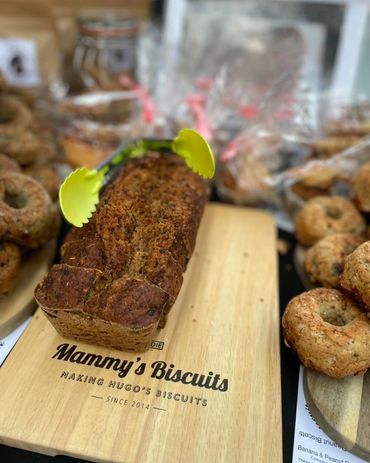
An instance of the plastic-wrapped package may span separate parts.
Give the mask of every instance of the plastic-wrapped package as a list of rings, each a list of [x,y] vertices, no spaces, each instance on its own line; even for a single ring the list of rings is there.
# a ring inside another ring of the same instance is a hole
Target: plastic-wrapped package
[[[266,209],[273,213],[279,226],[287,230],[292,230],[291,220],[285,211],[284,197],[282,193],[281,184],[284,173],[295,166],[303,164],[309,155],[309,151],[302,145],[295,142],[277,131],[267,130],[266,126],[257,124],[251,127],[227,144],[223,152],[218,155],[215,184],[219,196],[221,200],[241,205]]]
[[[310,105],[314,115],[313,133],[309,136],[299,138],[298,145],[306,150],[306,156],[302,163],[297,163],[296,167],[288,169],[279,176],[274,178],[274,187],[282,199],[283,207],[291,220],[305,202],[316,196],[330,196],[337,195],[349,198],[356,203],[362,202],[356,196],[354,183],[358,183],[357,177],[363,177],[362,166],[370,162],[370,136],[366,136],[366,127],[369,122],[368,112],[369,104],[365,101],[360,101],[355,98],[346,101],[326,95],[310,95]],[[299,101],[300,107],[308,107],[307,101]],[[370,200],[370,190],[361,195],[368,195]],[[359,186],[361,190],[367,189],[365,181],[365,187]]]
[[[128,125],[115,126],[111,125],[104,125],[93,122],[85,121],[74,121],[69,127],[59,131],[59,142],[63,150],[66,161],[73,166],[79,166],[83,165],[89,168],[96,166],[112,153],[112,151],[118,147],[123,140],[127,139],[136,138],[141,135],[139,128]]]
[[[227,143],[219,139],[216,134],[218,161],[216,183],[217,191],[221,199],[239,204],[268,209],[274,214],[279,226],[288,230],[293,230],[292,217],[305,202],[315,196],[328,195],[341,195],[353,198],[358,202],[367,203],[366,194],[366,181],[357,188],[363,198],[358,199],[354,193],[353,178],[362,165],[370,161],[370,137],[362,137],[359,130],[350,134],[349,130],[330,134],[325,131],[340,119],[341,127],[355,126],[353,112],[349,112],[353,106],[347,105],[347,111],[338,120],[334,116],[339,112],[327,111],[323,114],[322,104],[326,99],[297,92],[293,94],[283,91],[289,84],[289,78],[275,85],[257,110],[255,118],[258,122],[244,130],[234,139]],[[362,123],[362,127],[366,126],[366,104],[357,121]],[[357,177],[370,179],[367,168]],[[337,107],[338,101],[331,101],[331,108]],[[349,118],[350,122],[346,122],[346,114],[350,114]],[[370,187],[369,190],[369,206],[370,210]]]
[[[218,76],[218,109],[212,98],[215,92],[211,89],[209,109],[213,106],[214,122],[218,116],[217,124],[218,128],[214,133],[213,145],[217,156],[216,188],[221,199],[238,204],[268,209],[273,212],[279,224],[285,228],[291,229],[290,219],[285,216],[284,205],[278,185],[279,178],[286,170],[306,162],[311,152],[304,142],[312,138],[314,131],[313,124],[307,114],[307,108],[298,101],[297,94],[301,91],[297,77],[294,72],[286,72],[275,80],[264,96],[260,95],[259,103],[243,105],[243,100],[237,98],[237,93],[230,99],[224,97],[229,94],[228,86],[233,93],[232,83],[241,79],[235,69],[229,69],[223,81]],[[223,107],[221,101],[227,102]]]
[[[335,98],[328,96],[330,97],[324,97],[321,103],[322,109],[322,115],[321,113],[323,131],[326,135],[336,137],[358,137],[358,138],[370,135],[370,102],[364,98],[358,97],[349,98],[345,99],[341,98]]]
[[[48,110],[57,128],[57,137],[66,161],[73,166],[85,165],[90,168],[98,164],[115,150],[123,141],[145,137],[168,138],[169,132],[165,119],[156,113],[149,92],[141,86],[131,81],[129,83],[131,90],[90,92],[59,100],[50,104]]]
[[[237,134],[256,124],[272,125],[274,130],[279,128],[281,132],[286,132],[287,128],[282,126],[282,121],[287,120],[291,126],[293,116],[297,117],[300,106],[292,107],[295,100],[294,94],[298,91],[299,82],[294,70],[288,70],[283,73],[274,76],[266,87],[258,83],[258,75],[250,71],[246,72],[246,64],[236,60],[222,67],[212,83],[208,95],[206,109],[206,115],[215,133],[215,138],[222,140],[226,138],[230,141],[235,138]],[[304,125],[301,120],[300,125]]]
[[[77,96],[66,98],[53,103],[49,110],[57,128],[57,135],[58,141],[67,162],[73,166],[84,165],[89,168],[94,167],[115,150],[123,140],[145,136],[147,129],[147,125],[143,117],[143,104],[138,94],[133,91],[123,91],[107,92],[101,91],[82,94]]]
[[[280,199],[275,193],[270,181],[271,175],[282,167],[283,160],[279,154],[279,148],[282,139],[278,136],[268,135],[263,135],[256,126],[253,132],[249,131],[230,143],[218,159],[216,179],[216,184],[218,193],[221,199],[232,202],[236,204],[258,207],[278,206],[281,205]]]
[[[59,117],[61,122],[65,122],[71,119],[89,120],[100,123],[117,124],[123,124],[134,118],[140,110],[140,102],[137,94],[132,91],[122,91],[108,92],[100,91],[98,92],[86,93],[63,99],[57,102],[56,111],[56,117]]]
[[[368,197],[370,203],[370,188],[366,187],[368,177],[370,186],[370,177],[367,173],[370,161],[370,137],[365,137],[357,143],[327,159],[317,160],[312,160],[298,167],[288,170],[277,179],[275,179],[275,187],[280,193],[285,209],[292,218],[303,205],[306,201],[316,196],[329,195],[338,195],[347,197],[359,204],[359,189],[366,190],[363,195]],[[360,209],[364,208],[360,205]]]
[[[302,67],[302,61],[304,50],[302,34],[295,26],[279,23],[274,23],[253,19],[245,15],[233,14],[232,20],[227,21],[213,10],[204,11],[202,7],[194,6],[187,17],[181,50],[168,49],[161,52],[161,67],[158,71],[158,76],[155,96],[158,109],[176,130],[185,126],[195,128],[206,136],[209,141],[215,139],[226,142],[233,139],[243,130],[256,123],[256,111],[276,81],[284,74],[296,75]]]
[[[327,159],[339,153],[356,144],[364,137],[370,134],[370,107],[368,102],[359,100],[355,97],[346,100],[328,95],[311,95],[310,107],[314,109],[315,125],[313,135],[303,142],[311,151],[311,159]],[[307,105],[306,101],[300,101],[300,105]]]

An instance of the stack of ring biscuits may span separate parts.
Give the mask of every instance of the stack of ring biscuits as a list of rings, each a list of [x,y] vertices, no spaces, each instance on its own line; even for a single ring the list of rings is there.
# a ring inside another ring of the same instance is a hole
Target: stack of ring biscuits
[[[370,163],[364,165],[351,180],[352,192],[352,200],[337,196],[316,196],[307,201],[294,218],[295,232],[298,243],[306,248],[303,267],[306,274],[317,287],[293,298],[288,304],[283,315],[282,324],[285,343],[296,351],[303,365],[333,377],[343,377],[362,373],[370,368],[370,292],[370,242],[366,233],[366,215],[370,202],[370,191],[366,181],[370,167]]]
[[[41,125],[37,115],[23,100],[19,95],[0,93],[0,295],[7,294],[15,288],[20,272],[23,256],[29,252],[42,246],[57,235],[59,226],[59,216],[55,200],[57,199],[60,180],[53,165],[56,154],[49,136]]]

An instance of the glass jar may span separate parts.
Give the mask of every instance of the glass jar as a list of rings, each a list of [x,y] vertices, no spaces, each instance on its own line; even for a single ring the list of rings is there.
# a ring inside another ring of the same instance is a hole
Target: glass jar
[[[78,26],[78,41],[74,55],[73,64],[74,69],[78,74],[84,85],[88,88],[115,89],[122,88],[122,82],[125,82],[125,78],[135,79],[136,57],[136,49],[138,30],[138,25],[136,20],[131,18],[120,18],[116,17],[98,18],[84,17],[79,19]]]

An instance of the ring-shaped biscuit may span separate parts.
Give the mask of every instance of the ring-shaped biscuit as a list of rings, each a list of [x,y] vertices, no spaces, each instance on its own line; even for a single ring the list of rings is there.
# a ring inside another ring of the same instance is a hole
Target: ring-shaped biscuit
[[[345,290],[353,295],[361,304],[366,311],[370,312],[370,241],[366,241],[366,242],[357,247],[355,251],[349,255],[344,260],[344,267],[340,279],[340,286]]]
[[[301,361],[304,365],[333,377],[341,377],[353,375],[366,371],[370,366],[370,353],[368,347],[370,343],[370,321],[365,313],[356,304],[352,298],[335,289],[317,288],[298,295],[290,301],[285,310],[282,321],[285,342],[296,351]]]
[[[34,164],[25,169],[24,172],[25,174],[30,176],[41,184],[44,188],[49,194],[53,201],[58,199],[59,188],[61,183],[61,179],[52,166],[47,164],[43,165]]]
[[[0,242],[0,295],[9,292],[15,285],[17,281],[20,272],[21,258],[21,252],[19,246],[13,243],[7,242]]]
[[[5,155],[0,153],[0,175],[10,172],[20,172],[21,170],[19,164],[13,159]]]
[[[56,235],[58,227],[58,217],[55,209],[50,197],[43,187],[36,181],[30,177],[19,173],[10,173],[0,176],[0,232],[4,240],[10,241],[27,248],[36,248],[47,242]]]
[[[355,203],[360,210],[366,212],[370,212],[370,161],[361,167],[351,179],[351,185]]]
[[[20,134],[20,131],[27,129],[33,125],[33,118],[32,113],[24,103],[16,97],[8,95],[0,95],[0,137],[6,137]]]
[[[347,233],[362,234],[366,227],[364,219],[352,203],[348,199],[338,196],[319,196],[310,200],[299,210],[294,219],[296,238],[301,244],[309,246],[314,244],[325,236],[337,233]]]
[[[359,235],[345,233],[342,234],[334,234],[326,236],[309,248],[305,254],[304,265],[305,272],[307,273],[313,283],[317,283],[322,286],[330,288],[339,288],[339,278],[343,270],[345,257],[354,251],[365,240]]]
[[[8,136],[0,136],[0,151],[16,161],[22,166],[32,164],[42,153],[42,145],[38,136],[33,132],[29,130],[20,130],[19,132]]]

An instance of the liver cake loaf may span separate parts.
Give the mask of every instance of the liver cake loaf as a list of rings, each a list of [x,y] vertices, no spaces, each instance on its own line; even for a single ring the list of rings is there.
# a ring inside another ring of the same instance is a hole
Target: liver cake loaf
[[[61,262],[53,266],[35,290],[35,298],[52,324],[61,335],[81,341],[131,351],[143,351],[147,349],[157,329],[165,326],[167,315],[180,290],[187,263],[194,249],[197,231],[208,196],[208,185],[189,169],[181,159],[173,155],[163,154],[150,154],[143,158],[128,161],[120,172],[102,193],[99,205],[89,222],[81,228],[71,228],[61,248]]]

